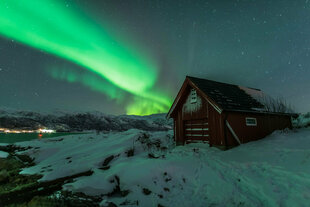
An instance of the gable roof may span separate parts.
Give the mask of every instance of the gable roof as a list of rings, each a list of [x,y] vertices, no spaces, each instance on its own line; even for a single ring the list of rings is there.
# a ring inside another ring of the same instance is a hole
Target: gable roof
[[[264,105],[259,102],[246,92],[244,89],[248,89],[248,91],[256,91],[262,94],[261,90],[237,86],[237,85],[230,84],[204,79],[193,77],[187,76],[201,91],[207,95],[218,105],[224,110],[232,110],[251,111],[264,110]]]
[[[220,113],[224,110],[229,111],[256,112],[254,113],[282,114],[285,115],[297,115],[292,113],[272,112],[266,110],[264,105],[259,100],[265,97],[264,93],[259,89],[257,89],[219,82],[190,76],[186,76],[185,80],[167,115],[168,119],[174,111],[180,100],[180,98],[186,87],[189,85],[197,90],[199,90],[202,94],[213,107]]]

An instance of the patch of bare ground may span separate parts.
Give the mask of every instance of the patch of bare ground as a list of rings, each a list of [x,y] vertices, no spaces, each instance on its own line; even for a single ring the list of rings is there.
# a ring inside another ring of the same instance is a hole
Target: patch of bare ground
[[[93,174],[91,170],[64,177],[49,181],[41,182],[37,181],[43,176],[39,175],[25,175],[19,174],[22,169],[34,165],[33,161],[29,156],[16,154],[16,152],[26,150],[26,148],[17,147],[13,145],[1,146],[0,150],[8,152],[10,155],[6,158],[0,158],[0,206],[6,206],[13,207],[17,206],[34,207],[65,206],[99,206],[101,199],[98,197],[88,196],[82,193],[75,193],[62,191],[62,185],[73,181],[73,179],[83,176],[89,176]]]

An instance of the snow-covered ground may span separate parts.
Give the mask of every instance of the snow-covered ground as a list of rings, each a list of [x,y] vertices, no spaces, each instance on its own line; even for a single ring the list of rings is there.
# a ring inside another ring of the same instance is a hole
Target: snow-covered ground
[[[0,158],[7,158],[9,155],[9,153],[2,151],[0,151]]]
[[[293,120],[293,123],[294,127],[299,128],[306,127],[310,127],[310,112],[309,112],[305,114],[300,114],[297,118]]]
[[[310,127],[294,131],[277,131],[265,139],[245,144],[227,151],[222,151],[215,148],[211,148],[204,144],[193,144],[175,147],[171,141],[172,131],[148,132],[134,129],[123,132],[112,132],[98,135],[94,134],[75,135],[18,143],[23,146],[33,146],[30,150],[23,152],[35,158],[36,165],[22,170],[23,174],[32,174],[36,173],[44,175],[41,180],[49,180],[70,175],[89,170],[95,172],[90,176],[76,178],[74,182],[65,184],[62,189],[77,192],[83,192],[90,195],[99,195],[103,197],[102,205],[112,202],[118,205],[122,203],[126,206],[166,206],[172,207],[187,206],[288,206],[310,206]],[[120,190],[130,190],[129,194],[125,197],[117,196],[104,196],[114,190],[119,182]]]

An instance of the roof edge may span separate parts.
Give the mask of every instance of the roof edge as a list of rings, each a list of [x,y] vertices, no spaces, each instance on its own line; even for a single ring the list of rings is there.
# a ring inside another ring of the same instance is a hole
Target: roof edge
[[[279,115],[283,115],[297,117],[298,115],[298,113],[290,113],[276,112],[260,111],[243,110],[236,110],[238,109],[234,110],[233,109],[231,110],[227,109],[223,111],[228,112],[238,112],[251,113],[264,114]]]

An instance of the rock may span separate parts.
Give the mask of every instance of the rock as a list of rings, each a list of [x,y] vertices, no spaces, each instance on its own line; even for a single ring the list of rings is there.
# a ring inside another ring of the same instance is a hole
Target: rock
[[[135,156],[134,155],[134,148],[132,148],[127,151],[126,152],[127,157]]]
[[[22,162],[31,163],[35,160],[27,155],[23,154],[16,154],[16,155]]]
[[[106,170],[110,169],[110,166],[105,166],[103,167],[97,168],[102,170]]]
[[[110,155],[112,156],[107,157],[104,161],[102,165],[103,166],[108,166],[109,163],[114,159],[114,155]]]
[[[148,190],[150,189],[144,188],[143,189],[143,193],[146,195],[150,195],[152,191]]]
[[[149,153],[148,156],[149,158],[154,159],[158,159],[159,157],[154,155],[153,153]]]
[[[128,190],[124,190],[123,188],[123,191],[120,187],[120,179],[116,174],[112,180],[110,180],[110,183],[115,183],[115,186],[113,190],[107,194],[106,195],[110,197],[111,196],[118,196],[125,197],[131,192]]]
[[[111,161],[115,158],[119,156],[120,154],[116,155],[112,155],[106,158],[105,159],[103,162],[102,166],[104,167],[108,166]]]

